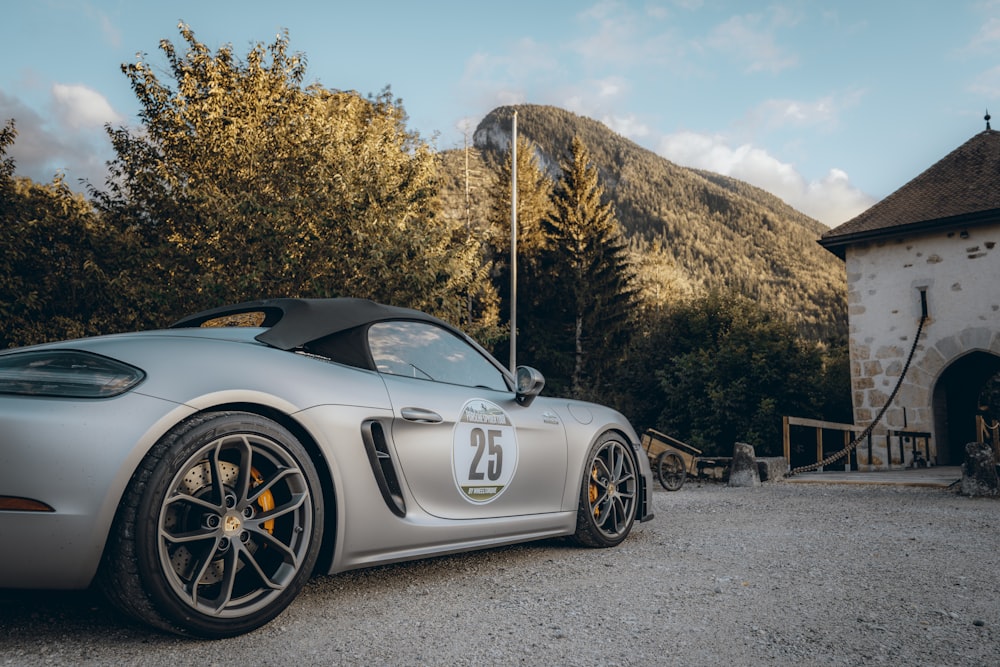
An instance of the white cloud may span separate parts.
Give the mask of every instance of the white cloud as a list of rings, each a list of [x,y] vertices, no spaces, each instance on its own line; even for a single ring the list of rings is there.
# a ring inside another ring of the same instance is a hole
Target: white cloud
[[[52,91],[54,113],[63,125],[73,130],[99,128],[105,124],[121,122],[122,116],[117,113],[100,93],[81,85],[53,84]]]
[[[861,88],[828,95],[814,100],[780,99],[768,99],[749,111],[743,123],[756,130],[771,131],[788,127],[818,127],[827,130],[836,127],[843,112],[858,105],[865,93]]]
[[[972,38],[966,48],[967,51],[976,53],[990,51],[998,44],[1000,44],[1000,18],[992,17],[980,26],[979,30]]]
[[[633,12],[625,8],[616,7],[616,3],[602,3],[592,7],[581,15],[582,19],[596,23],[596,30],[584,36],[572,43],[573,50],[586,61],[602,62],[629,63],[634,62],[637,58],[638,37]]]
[[[706,43],[710,48],[730,55],[733,59],[745,64],[744,71],[751,72],[765,71],[775,73],[795,66],[799,60],[794,54],[790,54],[777,45],[773,34],[766,28],[761,26],[763,19],[758,14],[732,17],[712,30]],[[791,20],[781,13],[775,20],[780,25],[786,25]]]
[[[679,61],[683,61],[686,48],[685,41],[668,28],[664,31],[664,20],[669,16],[668,12],[649,9],[640,13],[627,3],[604,1],[594,5],[579,14],[578,19],[585,24],[582,37],[567,44],[568,48],[585,62],[602,68],[612,65],[629,68],[635,66],[676,68]]]
[[[834,226],[855,216],[871,206],[876,201],[852,185],[847,174],[839,169],[831,169],[821,180],[807,181],[792,165],[782,162],[763,149],[745,143],[733,149],[722,136],[711,136],[689,132],[683,132],[663,137],[659,143],[659,154],[681,165],[711,171],[745,181],[777,196],[794,208],[830,226]]]
[[[872,197],[865,194],[852,185],[846,172],[832,167],[823,179],[809,183],[804,193],[801,207],[792,205],[824,223],[833,226],[851,219],[871,207],[877,201]]]
[[[581,115],[598,118],[618,107],[620,103],[631,91],[631,83],[617,76],[612,76],[602,79],[584,81],[552,87],[541,92],[541,99]]]
[[[509,51],[502,55],[479,52],[470,57],[466,64],[462,79],[463,86],[477,82],[490,81],[531,80],[560,71],[558,59],[553,56],[548,45],[529,38],[520,39]]]
[[[103,185],[107,174],[105,161],[113,155],[102,127],[91,127],[69,130],[50,116],[42,115],[18,98],[6,95],[0,90],[0,118],[4,123],[9,118],[14,118],[17,135],[9,153],[15,160],[16,174],[46,184],[58,173],[62,173],[70,187],[80,190],[79,179],[85,179],[98,186]]]
[[[617,133],[632,140],[638,140],[651,136],[653,132],[650,127],[633,114],[622,116],[611,114],[599,118],[601,122]]]
[[[968,87],[969,92],[993,99],[1000,97],[1000,65],[981,73],[972,81]]]
[[[512,106],[526,103],[526,97],[524,91],[508,89],[501,89],[496,91],[495,92],[495,98],[498,106]]]
[[[471,136],[476,128],[478,121],[479,120],[471,116],[466,116],[457,120],[454,125],[455,129],[464,134],[467,134],[471,142]]]
[[[122,43],[122,37],[121,32],[111,19],[107,15],[100,13],[97,17],[100,26],[101,32],[104,36],[107,43],[115,47],[120,47]]]
[[[627,83],[619,76],[612,76],[596,82],[597,96],[602,99],[615,98],[621,96],[629,87]]]
[[[469,100],[472,106],[489,110],[501,105],[521,104],[529,100],[535,103],[557,103],[558,98],[551,96],[552,86],[545,83],[560,79],[560,63],[551,53],[548,46],[530,39],[522,39],[509,51],[503,54],[479,52],[470,57],[467,61],[458,87]],[[543,99],[543,95],[549,95],[548,99]]]
[[[835,120],[837,110],[832,95],[810,102],[788,99],[779,99],[767,100],[751,112],[751,116],[757,118],[763,126],[773,128],[777,127],[794,126],[819,125],[830,123]]]

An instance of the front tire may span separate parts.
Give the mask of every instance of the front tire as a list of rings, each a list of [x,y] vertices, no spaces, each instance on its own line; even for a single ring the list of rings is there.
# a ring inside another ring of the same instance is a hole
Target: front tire
[[[585,546],[602,548],[616,546],[628,536],[636,516],[639,486],[637,466],[633,448],[617,434],[607,433],[596,442],[589,452],[582,482],[575,537],[576,541]]]
[[[281,613],[294,599],[311,575],[321,544],[324,513],[318,476],[307,452],[290,432],[271,420],[250,413],[219,412],[202,415],[179,425],[150,450],[130,483],[115,521],[98,583],[114,605],[143,622],[168,631],[210,638],[234,637],[260,627]]]

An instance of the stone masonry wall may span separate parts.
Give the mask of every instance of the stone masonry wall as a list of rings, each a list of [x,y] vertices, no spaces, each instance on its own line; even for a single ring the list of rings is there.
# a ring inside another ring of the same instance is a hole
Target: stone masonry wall
[[[888,241],[851,246],[846,253],[852,392],[855,425],[866,428],[885,404],[900,377],[913,342],[922,311],[921,292],[925,295],[928,314],[911,366],[896,398],[877,429],[871,461],[866,446],[857,448],[862,469],[879,469],[911,463],[899,458],[898,448],[891,462],[885,444],[886,429],[907,429],[931,432],[931,461],[935,455],[935,421],[932,400],[935,382],[951,363],[974,349],[1000,354],[1000,224],[963,229],[935,232]]]

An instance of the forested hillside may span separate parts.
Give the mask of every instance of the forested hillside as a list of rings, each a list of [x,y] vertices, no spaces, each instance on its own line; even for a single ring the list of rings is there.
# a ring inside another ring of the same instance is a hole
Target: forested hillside
[[[558,161],[569,149],[573,136],[579,136],[590,150],[605,189],[628,238],[646,303],[654,306],[714,289],[737,292],[785,313],[807,336],[828,339],[846,331],[846,290],[843,264],[815,242],[825,227],[757,187],[718,174],[681,167],[624,138],[598,122],[551,106],[519,105],[518,110],[518,134],[536,144],[538,161],[554,178],[558,176]],[[472,225],[483,218],[493,184],[489,164],[495,164],[509,147],[513,107],[498,107],[479,123],[471,149],[442,152],[445,215],[468,220]]]

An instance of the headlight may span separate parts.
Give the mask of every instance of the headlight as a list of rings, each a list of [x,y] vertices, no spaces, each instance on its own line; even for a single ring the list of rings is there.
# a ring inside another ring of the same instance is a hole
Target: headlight
[[[139,384],[146,377],[144,372],[127,364],[92,353],[73,350],[45,350],[0,355],[0,393],[24,395],[72,398],[108,398],[124,393]]]

